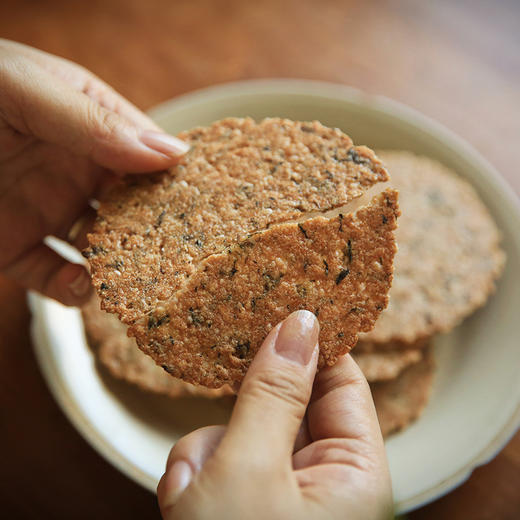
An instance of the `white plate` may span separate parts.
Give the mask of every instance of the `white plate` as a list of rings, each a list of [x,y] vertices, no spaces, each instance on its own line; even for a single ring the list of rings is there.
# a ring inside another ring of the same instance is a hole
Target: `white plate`
[[[317,119],[329,126],[337,126],[353,137],[354,142],[376,148],[407,149],[436,158],[472,182],[493,214],[503,233],[508,262],[497,292],[486,306],[453,332],[437,341],[435,351],[438,362],[438,371],[431,400],[423,416],[407,430],[389,439],[387,446],[398,512],[405,512],[436,498],[463,482],[475,467],[488,461],[501,449],[520,424],[520,316],[520,213],[518,201],[492,167],[466,143],[436,123],[403,106],[384,98],[368,96],[356,90],[336,85],[304,81],[266,80],[223,85],[196,92],[158,106],[151,113],[161,126],[173,133],[228,116],[282,116],[300,120]],[[85,341],[78,312],[32,294],[31,301],[34,315],[33,330],[36,353],[45,377],[56,399],[75,426],[98,451],[129,477],[153,491],[162,472],[169,448],[179,436],[199,426],[227,420],[228,405],[196,399],[183,399],[174,403],[166,398],[147,394],[98,373]]]

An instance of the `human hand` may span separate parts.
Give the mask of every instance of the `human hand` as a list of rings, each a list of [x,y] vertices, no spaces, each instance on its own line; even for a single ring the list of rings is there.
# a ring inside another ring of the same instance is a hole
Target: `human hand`
[[[326,519],[373,520],[392,518],[392,492],[384,446],[368,384],[357,365],[349,355],[343,357],[334,366],[323,369],[316,375],[319,324],[313,314],[307,311],[297,311],[271,331],[252,363],[242,384],[229,425],[202,428],[182,438],[173,448],[168,459],[166,471],[157,488],[159,504],[164,519],[224,519],[228,520],[261,519]]]
[[[187,144],[162,132],[151,120],[94,75],[76,64],[23,45],[0,39],[0,271],[21,284],[69,305],[77,305],[87,301],[91,288],[89,275],[82,266],[67,262],[44,244],[42,239],[49,234],[68,241],[79,247],[85,247],[85,231],[92,222],[95,213],[88,203],[109,187],[119,173],[149,172],[164,169],[175,163],[178,156],[187,151]]]

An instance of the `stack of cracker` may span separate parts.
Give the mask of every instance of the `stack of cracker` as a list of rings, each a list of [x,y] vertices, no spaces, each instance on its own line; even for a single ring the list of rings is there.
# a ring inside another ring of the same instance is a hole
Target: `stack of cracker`
[[[312,309],[321,321],[320,368],[351,349],[361,332],[355,356],[371,385],[383,433],[388,436],[417,417],[427,402],[435,367],[429,345],[433,334],[448,331],[486,301],[505,262],[494,223],[472,188],[438,163],[403,152],[388,152],[381,154],[392,175],[391,186],[400,189],[403,212],[396,235],[399,248],[389,306],[370,330],[385,304],[392,277],[395,220],[398,214],[395,191],[388,189],[358,209],[348,205],[376,184],[388,180],[380,160],[366,147],[354,147],[348,136],[318,124],[269,119],[257,124],[251,120],[230,119],[180,135],[193,147],[174,172],[132,181],[102,205],[87,255],[102,308],[120,317],[101,311],[97,296],[82,310],[87,336],[99,361],[114,375],[149,391],[173,396],[196,395],[212,398],[231,393],[229,384],[240,381],[268,329],[298,307]]]
[[[395,273],[388,306],[379,318],[373,330],[361,335],[353,355],[365,374],[371,386],[383,434],[388,435],[403,428],[419,415],[427,403],[433,382],[434,364],[431,343],[436,334],[450,331],[485,302],[495,287],[495,282],[502,272],[505,256],[499,245],[500,235],[489,213],[472,187],[454,173],[436,161],[406,152],[378,152],[389,171],[392,185],[399,190],[402,214],[396,236],[399,249],[395,261]]]

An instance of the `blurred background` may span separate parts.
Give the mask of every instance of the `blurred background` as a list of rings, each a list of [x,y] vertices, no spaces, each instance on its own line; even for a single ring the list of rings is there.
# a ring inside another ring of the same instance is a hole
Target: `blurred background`
[[[411,0],[363,1],[317,0],[183,0],[124,0],[57,1],[1,0],[0,5],[0,37],[19,41],[67,58],[90,69],[142,109],[188,91],[223,82],[253,78],[305,78],[338,82],[396,99],[437,120],[469,141],[499,170],[516,192],[520,193],[519,153],[520,123],[520,4],[519,0],[438,0],[434,2]],[[23,291],[0,277],[0,440],[5,449],[1,469],[0,503],[8,518],[159,518],[155,497],[118,473],[86,444],[64,417],[49,394],[33,358],[28,329],[29,316]],[[505,519],[520,517],[520,438],[518,434],[490,464],[476,470],[466,484],[436,502],[408,515],[409,519]]]

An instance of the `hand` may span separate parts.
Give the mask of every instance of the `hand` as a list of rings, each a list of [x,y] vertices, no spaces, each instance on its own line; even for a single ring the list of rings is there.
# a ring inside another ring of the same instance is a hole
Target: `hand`
[[[90,278],[82,266],[69,263],[43,244],[42,239],[49,234],[67,240],[79,247],[85,247],[85,230],[95,217],[89,203],[111,184],[118,172],[148,172],[166,168],[175,163],[177,157],[187,150],[187,144],[162,132],[149,118],[88,71],[70,62],[20,44],[0,39],[0,271],[21,284],[70,305],[80,304],[88,299],[91,288]]]
[[[160,508],[164,519],[222,519],[233,520],[256,519],[326,519],[372,520],[392,518],[392,493],[384,446],[368,384],[357,365],[348,354],[335,365],[320,371],[315,377],[318,353],[318,321],[309,311],[297,311],[271,331],[255,358],[243,382],[229,425],[202,428],[181,439],[174,447],[169,456],[165,473],[157,489]]]

